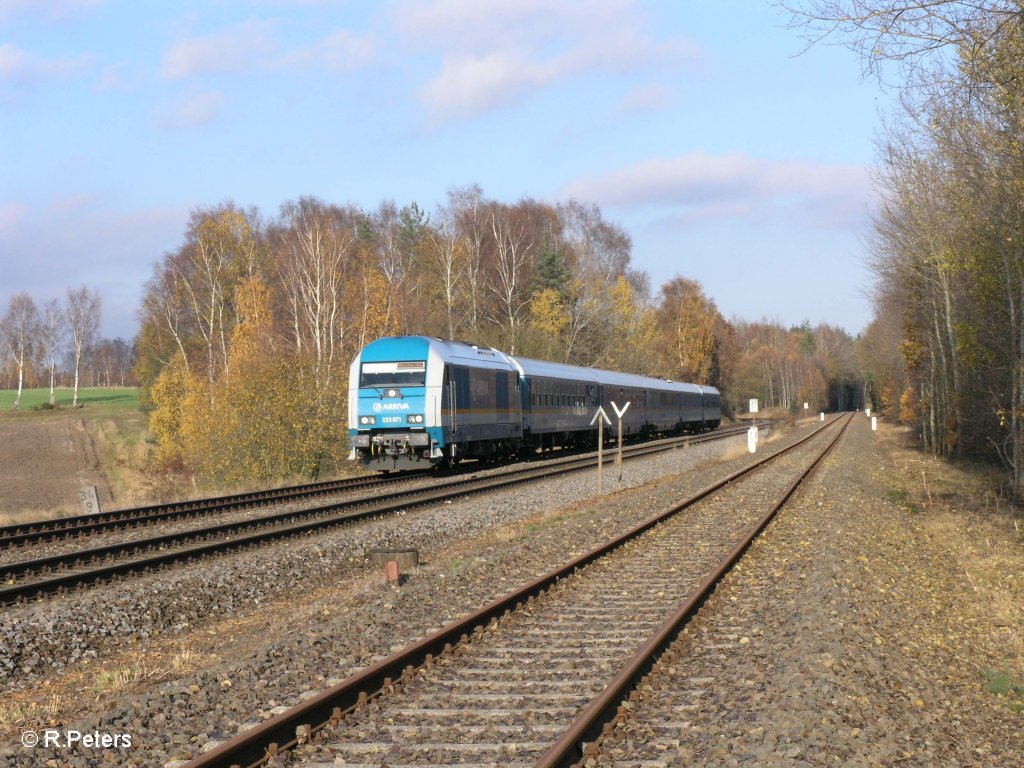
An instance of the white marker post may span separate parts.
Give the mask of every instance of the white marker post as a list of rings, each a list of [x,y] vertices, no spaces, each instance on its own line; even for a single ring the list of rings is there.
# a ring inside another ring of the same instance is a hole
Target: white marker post
[[[82,509],[84,515],[101,514],[101,509],[96,486],[90,485],[82,488],[79,493],[79,498]]]
[[[622,418],[630,406],[631,401],[627,401],[620,411],[620,410],[614,401],[610,401],[618,419],[618,445],[616,462],[618,471],[618,480],[621,484],[622,478]]]
[[[752,453],[756,452],[756,448],[758,439],[758,433],[756,425],[756,414],[758,411],[758,399],[754,398],[749,400],[749,411],[753,416],[753,425],[748,431],[748,451]]]
[[[600,405],[590,423],[592,427],[596,421],[599,427],[598,464],[598,495],[603,495],[603,427],[606,422],[611,426],[611,422],[603,408]]]
[[[871,418],[871,425],[872,431],[877,431],[877,417],[873,416]]]
[[[806,419],[808,415],[809,403],[805,402],[804,402],[803,406],[805,415],[805,419]]]
[[[820,415],[820,421],[823,422],[824,422],[825,418],[825,416],[824,412],[821,412]]]
[[[871,415],[871,408],[866,408],[865,412],[867,417],[870,417]]]

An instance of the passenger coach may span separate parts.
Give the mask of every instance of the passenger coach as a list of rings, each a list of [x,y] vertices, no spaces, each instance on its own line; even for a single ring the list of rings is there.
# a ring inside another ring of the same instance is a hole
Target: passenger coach
[[[349,412],[350,458],[361,460],[367,467],[386,471],[455,463],[464,458],[501,458],[546,447],[596,444],[597,427],[590,424],[599,403],[612,415],[610,403],[631,404],[623,420],[624,435],[640,435],[712,429],[720,424],[720,397],[717,389],[629,374],[513,357],[494,349],[441,339],[414,336],[379,339],[367,345],[351,363]]]

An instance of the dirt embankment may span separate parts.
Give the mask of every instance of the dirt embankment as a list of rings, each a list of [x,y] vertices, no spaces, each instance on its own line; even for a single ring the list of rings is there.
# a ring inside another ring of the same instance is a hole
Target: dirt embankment
[[[84,486],[96,485],[101,505],[109,507],[113,499],[110,483],[104,471],[93,428],[85,418],[67,415],[53,418],[0,421],[0,524],[8,515],[20,518],[52,516],[58,514],[77,513],[79,509],[79,492]]]

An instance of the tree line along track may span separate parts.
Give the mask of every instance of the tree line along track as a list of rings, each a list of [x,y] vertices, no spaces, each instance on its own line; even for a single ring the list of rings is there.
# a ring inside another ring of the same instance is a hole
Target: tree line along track
[[[512,469],[492,476],[448,476],[431,487],[393,491],[372,497],[338,502],[305,509],[209,526],[38,558],[0,564],[0,604],[11,604],[132,574],[145,573],[156,569],[266,542],[310,533],[320,529],[351,523],[424,505],[446,502],[470,494],[494,490],[595,466],[598,460],[592,456],[559,458],[543,465]],[[687,445],[734,436],[746,430],[744,426],[704,434],[628,446],[623,449],[624,458],[634,458],[675,449]],[[605,463],[611,463],[615,456],[606,452]]]
[[[269,757],[299,746],[293,757],[304,765],[321,766],[339,759],[349,765],[421,765],[446,763],[557,766],[573,765],[583,757],[582,742],[594,745],[624,699],[687,620],[783,504],[837,442],[853,418],[851,414],[836,430],[832,421],[786,449],[734,473],[601,546],[363,670],[334,687],[245,732],[188,764],[187,768],[223,768],[260,765]],[[796,450],[820,436],[828,443],[809,460]],[[786,470],[769,474],[754,472],[772,460]],[[774,500],[758,502],[750,509],[752,494]]]

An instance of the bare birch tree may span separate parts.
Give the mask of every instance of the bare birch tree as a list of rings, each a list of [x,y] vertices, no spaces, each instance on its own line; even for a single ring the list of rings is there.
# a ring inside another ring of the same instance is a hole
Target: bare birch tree
[[[67,325],[65,315],[57,299],[52,299],[44,305],[40,329],[40,339],[43,365],[48,369],[50,390],[49,401],[51,408],[55,406],[55,377],[57,365],[64,352],[64,342]]]
[[[462,238],[457,220],[458,212],[453,201],[447,206],[438,206],[435,225],[427,231],[431,247],[428,252],[431,263],[438,276],[442,301],[446,314],[448,338],[455,338],[455,314],[458,301],[458,286],[466,271],[467,244]]]
[[[393,200],[382,203],[371,217],[369,222],[376,250],[379,270],[387,282],[387,316],[396,318],[402,333],[407,332],[408,310],[405,299],[411,290],[411,281],[416,269],[417,244],[421,228],[425,223],[425,216],[415,203],[398,209]]]
[[[461,236],[466,245],[465,275],[466,279],[466,322],[473,334],[478,335],[483,317],[488,285],[485,249],[489,233],[488,204],[483,195],[482,189],[476,184],[465,188],[450,189],[448,193],[449,206],[454,212]]]
[[[211,211],[193,213],[188,234],[188,241],[183,251],[186,261],[178,266],[176,276],[194,318],[206,351],[206,370],[210,403],[214,397],[214,383],[220,370],[229,375],[228,341],[235,323],[232,307],[235,287],[240,278],[250,276],[258,269],[259,251],[258,234],[246,214],[230,205]]]
[[[557,207],[557,214],[561,222],[561,236],[567,252],[572,255],[567,264],[571,273],[568,289],[568,323],[565,335],[567,346],[566,359],[589,365],[610,365],[609,353],[615,343],[613,325],[610,321],[614,302],[611,295],[619,277],[628,276],[631,244],[628,236],[619,228],[605,221],[597,205],[588,206],[574,200]]]
[[[165,257],[165,262],[154,267],[154,275],[146,285],[139,312],[140,320],[144,326],[149,322],[157,329],[159,337],[157,353],[160,365],[167,365],[174,351],[180,352],[180,357],[187,371],[189,362],[186,352],[186,341],[195,328],[195,319],[185,295],[185,283],[180,276],[183,271],[181,264],[185,259],[182,251]],[[168,336],[173,342],[173,347],[164,350],[163,346]]]
[[[972,89],[980,80],[972,72],[977,66],[986,67],[994,56],[998,41],[1008,27],[1019,23],[1024,6],[1019,0],[803,0],[784,0],[779,5],[791,13],[791,27],[802,29],[811,45],[829,39],[837,39],[859,55],[867,72],[881,77],[884,63],[895,63],[904,79],[900,87],[912,90],[924,88],[926,100],[931,100],[936,88],[944,94]],[[946,49],[955,49],[954,57],[942,56]]]
[[[77,407],[77,402],[81,365],[84,350],[92,343],[99,326],[101,314],[101,300],[99,294],[91,291],[83,286],[76,290],[68,289],[65,310],[65,315],[74,355],[74,383],[72,407]]]
[[[496,324],[504,330],[509,344],[510,353],[515,354],[520,326],[524,323],[530,296],[528,289],[529,266],[535,243],[534,236],[529,227],[525,212],[517,208],[494,205],[490,214],[490,221],[495,247],[495,276],[492,288],[496,301],[492,318]]]
[[[18,372],[18,383],[16,396],[12,406],[15,410],[19,408],[22,395],[25,365],[29,362],[38,345],[39,325],[39,315],[35,303],[27,293],[21,292],[12,296],[5,314],[0,322],[0,331],[6,352],[14,362]]]
[[[285,227],[279,243],[279,266],[288,309],[287,325],[292,335],[292,346],[299,355],[307,355],[313,359],[317,391],[322,392],[330,385],[333,368],[345,348],[349,322],[348,311],[344,304],[346,285],[350,276],[355,240],[355,215],[311,198],[300,198],[297,202],[286,204],[281,211]]]

